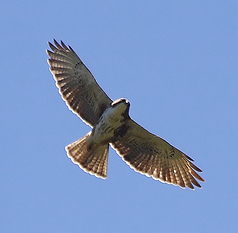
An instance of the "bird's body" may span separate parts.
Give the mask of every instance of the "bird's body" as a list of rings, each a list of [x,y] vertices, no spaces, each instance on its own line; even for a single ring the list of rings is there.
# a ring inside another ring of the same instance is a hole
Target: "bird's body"
[[[92,132],[90,136],[90,141],[88,147],[91,148],[94,146],[111,143],[116,134],[116,136],[122,135],[124,133],[120,130],[124,128],[125,128],[126,120],[130,117],[124,112],[128,112],[129,108],[129,103],[127,100],[123,99],[119,99],[119,100],[116,105],[112,103],[112,106],[111,106],[104,111],[98,122],[93,128]]]
[[[50,58],[48,61],[53,75],[60,93],[70,109],[80,117],[83,121],[91,126],[92,130],[85,136],[66,147],[67,154],[72,161],[78,165],[85,171],[98,177],[103,178],[107,178],[107,166],[109,145],[111,145],[129,166],[136,171],[164,182],[194,189],[194,185],[201,187],[197,180],[204,181],[204,179],[196,173],[202,171],[190,161],[194,161],[193,160],[161,138],[149,132],[132,120],[129,115],[129,110],[130,104],[128,100],[121,98],[113,102],[100,87],[90,72],[73,50],[71,47],[67,47],[62,41],[60,46],[55,40],[55,46],[50,43],[49,44],[52,51],[47,51]]]

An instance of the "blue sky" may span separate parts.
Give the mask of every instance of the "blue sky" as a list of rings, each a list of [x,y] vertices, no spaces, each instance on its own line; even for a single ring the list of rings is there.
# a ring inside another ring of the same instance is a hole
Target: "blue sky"
[[[1,154],[0,173],[0,231],[5,233],[16,232],[65,232],[69,233],[80,232],[135,232],[140,233],[169,232],[237,232],[238,228],[234,221],[237,215],[238,205],[237,200],[238,188],[236,182],[238,158],[238,67],[238,13],[238,1],[137,1],[131,2],[123,1],[50,1],[44,4],[38,1],[1,2],[0,27],[0,56],[1,80],[0,103],[1,109],[0,120],[1,124],[0,137]],[[76,115],[69,111],[59,94],[48,68],[46,50],[52,38],[63,41],[74,49],[94,75],[98,82],[109,96],[113,99],[124,97],[131,101],[130,116],[147,129],[163,138],[193,158],[196,165],[202,169],[206,182],[202,184],[203,188],[192,191],[159,182],[134,172],[111,148],[109,158],[108,177],[105,181],[83,172],[66,157],[65,146],[83,136],[90,130]]]

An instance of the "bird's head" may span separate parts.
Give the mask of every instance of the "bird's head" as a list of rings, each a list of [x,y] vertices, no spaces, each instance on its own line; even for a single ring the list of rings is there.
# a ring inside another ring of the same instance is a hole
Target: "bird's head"
[[[130,104],[128,100],[124,98],[119,98],[121,99],[118,99],[112,102],[111,105],[113,107],[115,107],[119,105],[124,104],[126,106],[130,106]]]
[[[124,114],[129,117],[129,111],[130,103],[127,99],[123,98],[119,98],[121,99],[118,99],[114,101],[111,103],[111,107],[114,108],[118,109],[118,111],[120,111]]]

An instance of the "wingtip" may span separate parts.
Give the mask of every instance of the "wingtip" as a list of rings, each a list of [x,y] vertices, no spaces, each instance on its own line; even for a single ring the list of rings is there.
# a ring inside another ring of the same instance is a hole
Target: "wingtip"
[[[53,40],[56,46],[58,43],[57,41],[54,37]]]
[[[68,46],[61,40],[60,39],[60,43],[55,39],[53,37],[53,43],[52,43],[48,41],[48,44],[50,48],[52,51],[61,50],[71,51],[75,53],[75,52],[72,48],[72,47],[68,45]],[[51,52],[48,50],[46,51],[48,55],[48,52],[47,51]]]
[[[62,50],[63,49],[61,45],[54,39],[54,42],[57,48]]]
[[[53,50],[51,51],[60,50],[64,50],[71,51],[69,50],[73,51],[73,49],[69,46],[68,46],[61,40],[60,39],[60,43],[55,39],[53,37],[53,43],[52,43],[48,41],[48,43],[49,47]]]
[[[71,46],[68,46],[70,51],[74,52],[75,54],[75,52],[72,48]]]
[[[50,42],[48,42],[48,44],[51,50],[54,51],[58,49],[54,46],[56,45],[54,45]]]
[[[69,49],[61,39],[61,45],[65,50],[69,50]]]

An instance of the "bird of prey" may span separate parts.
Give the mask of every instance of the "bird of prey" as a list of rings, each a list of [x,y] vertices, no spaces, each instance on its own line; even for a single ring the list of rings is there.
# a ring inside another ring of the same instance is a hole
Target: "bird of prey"
[[[183,188],[187,187],[194,190],[194,186],[201,187],[197,180],[205,181],[197,172],[202,172],[199,168],[193,164],[191,158],[161,138],[149,132],[134,121],[129,115],[130,102],[126,99],[122,98],[112,101],[100,87],[91,73],[71,47],[66,45],[61,41],[60,45],[55,39],[53,44],[49,42],[49,46],[52,51],[47,50],[49,57],[48,62],[59,92],[71,111],[78,115],[84,122],[93,128],[87,135],[67,146],[66,149],[68,157],[76,164],[85,171],[91,174],[104,179],[107,177],[107,170],[109,143],[128,165],[136,171],[145,175],[169,184],[177,185]]]

